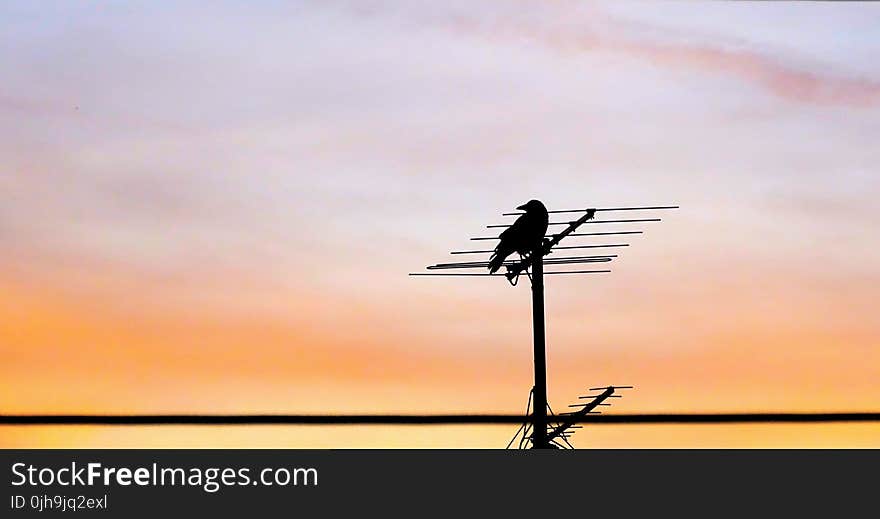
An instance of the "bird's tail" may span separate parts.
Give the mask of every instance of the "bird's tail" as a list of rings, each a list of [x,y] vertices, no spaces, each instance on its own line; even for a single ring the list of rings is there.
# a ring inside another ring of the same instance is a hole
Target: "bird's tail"
[[[499,255],[497,251],[491,256],[488,267],[490,274],[492,274],[499,270],[502,265],[505,258],[503,255]]]

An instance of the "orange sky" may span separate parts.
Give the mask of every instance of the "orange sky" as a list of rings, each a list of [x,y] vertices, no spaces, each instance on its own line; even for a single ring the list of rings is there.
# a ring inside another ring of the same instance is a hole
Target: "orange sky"
[[[548,371],[551,404],[561,410],[588,387],[617,383],[637,386],[608,412],[858,411],[880,409],[880,324],[876,318],[880,257],[878,237],[880,90],[877,5],[675,5],[520,2],[516,9],[492,2],[429,7],[382,1],[367,10],[345,2],[306,6],[299,10],[155,6],[103,12],[71,6],[65,16],[23,2],[6,5],[0,44],[17,50],[0,62],[8,82],[0,91],[0,191],[6,196],[0,215],[0,413],[134,413],[519,412],[532,381],[529,290],[494,279],[419,279],[406,277],[505,220],[499,214],[537,196],[551,208],[678,203],[681,207],[618,250],[610,276],[557,276],[547,281]],[[504,447],[516,427],[0,427],[1,447]],[[573,442],[581,447],[880,447],[880,425],[597,426],[578,431]],[[778,20],[771,32],[757,20]]]

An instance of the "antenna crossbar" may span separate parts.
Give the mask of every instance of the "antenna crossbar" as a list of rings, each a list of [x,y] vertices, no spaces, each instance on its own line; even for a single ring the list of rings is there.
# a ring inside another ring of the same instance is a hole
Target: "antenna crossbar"
[[[628,231],[606,232],[567,234],[565,236],[571,235],[572,236],[597,236],[618,235],[622,235],[643,234],[643,231],[640,230],[636,231]],[[500,240],[498,236],[493,237],[474,237],[469,239],[473,241],[490,240]],[[562,233],[558,234],[553,234],[545,235],[545,238],[554,239]]]
[[[545,265],[550,264],[563,264],[586,263],[609,262],[618,255],[597,255],[595,256],[567,256],[550,258],[545,260]],[[489,261],[475,261],[473,262],[465,262],[441,263],[425,267],[429,270],[464,268],[485,268],[489,266]],[[502,265],[514,265],[518,261],[505,261]]]
[[[593,245],[562,246],[555,247],[556,250],[565,249],[582,249],[605,248],[615,248],[628,247],[630,244],[597,244]],[[495,250],[464,250],[460,251],[452,251],[449,253],[453,255],[470,254],[482,254],[493,253]]]
[[[643,206],[639,207],[624,207],[600,208],[592,209],[596,212],[621,211],[642,210],[656,210],[679,209],[679,206]],[[573,209],[571,210],[554,210],[548,211],[548,214],[579,213],[588,211],[591,209]],[[510,212],[501,214],[504,216],[518,216],[525,213],[519,212]]]
[[[626,219],[604,220],[591,220],[582,223],[584,224],[597,224],[620,223],[658,222],[663,220],[659,218],[648,218],[646,219]],[[497,224],[495,225],[487,225],[486,228],[508,228],[513,224]],[[547,224],[551,226],[569,225],[573,222],[551,222]]]

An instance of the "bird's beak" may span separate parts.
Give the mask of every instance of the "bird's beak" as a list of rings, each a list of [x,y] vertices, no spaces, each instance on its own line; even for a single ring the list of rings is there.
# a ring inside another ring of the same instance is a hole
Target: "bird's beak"
[[[528,204],[524,204],[522,205],[517,207],[516,209],[521,210],[525,210],[527,209],[526,205]]]

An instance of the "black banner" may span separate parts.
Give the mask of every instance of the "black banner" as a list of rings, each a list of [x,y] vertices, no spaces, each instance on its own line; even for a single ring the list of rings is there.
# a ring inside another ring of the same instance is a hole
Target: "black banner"
[[[112,517],[222,517],[253,513],[315,517],[411,517],[455,514],[462,517],[537,514],[547,517],[596,513],[678,513],[690,510],[700,515],[736,510],[763,518],[773,508],[786,516],[803,512],[813,515],[823,510],[837,514],[875,513],[880,451],[844,450],[584,450],[576,451],[344,450],[0,450],[6,491],[2,517],[61,515]]]

